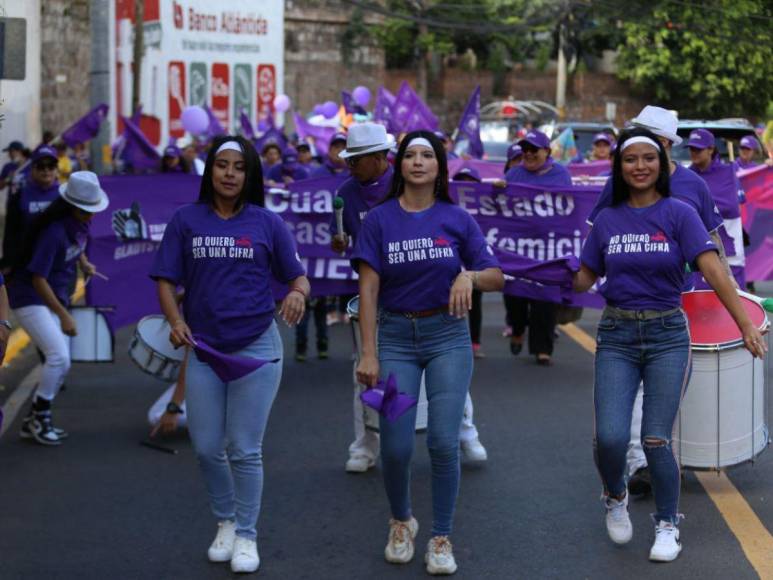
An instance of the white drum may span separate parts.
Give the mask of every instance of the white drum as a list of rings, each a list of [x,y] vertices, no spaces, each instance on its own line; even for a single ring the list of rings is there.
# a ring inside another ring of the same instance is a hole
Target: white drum
[[[712,290],[683,293],[683,305],[690,326],[692,357],[692,375],[674,428],[673,447],[680,465],[687,468],[716,470],[753,460],[767,447],[769,440],[767,403],[766,359],[754,359],[743,345],[742,337],[734,322]],[[763,331],[769,326],[768,317],[754,296],[739,292],[745,309],[756,326]]]
[[[138,324],[129,348],[129,355],[141,370],[165,382],[171,382],[176,381],[185,352],[185,348],[175,349],[169,340],[170,326],[162,315],[152,315],[142,318]]]
[[[359,295],[351,299],[347,305],[347,313],[350,318],[353,335],[354,347],[357,355],[353,366],[353,381],[358,394],[367,388],[358,382],[356,376],[356,369],[361,352],[361,342],[360,331],[358,322],[359,318]],[[419,398],[417,405],[416,426],[416,431],[426,431],[428,420],[428,404],[424,376],[423,372],[421,379]],[[379,431],[379,413],[366,405],[362,405],[364,412],[364,423],[366,428],[372,431]]]
[[[71,308],[70,313],[76,323],[77,335],[69,338],[70,357],[72,362],[114,362],[114,337],[104,313],[112,311],[112,307],[92,307],[76,306]]]

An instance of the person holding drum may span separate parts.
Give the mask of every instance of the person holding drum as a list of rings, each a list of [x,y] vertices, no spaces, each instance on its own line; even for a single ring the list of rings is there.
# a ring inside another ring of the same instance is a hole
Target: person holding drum
[[[174,345],[191,347],[185,372],[188,429],[209,494],[212,512],[218,520],[218,531],[207,555],[212,562],[230,562],[233,572],[254,572],[259,566],[256,525],[260,509],[263,479],[262,441],[271,407],[278,389],[282,371],[282,344],[274,317],[275,303],[270,284],[273,277],[289,287],[279,312],[290,326],[301,320],[310,287],[290,232],[278,215],[264,208],[264,192],[261,164],[253,145],[242,137],[226,136],[215,138],[205,166],[198,202],[180,208],[169,222],[149,275],[157,281],[161,308],[172,329],[170,339]],[[199,341],[220,352],[271,362],[239,379],[223,382],[208,364],[200,359],[194,348]],[[184,287],[184,319],[175,301],[175,287]]]
[[[452,574],[457,568],[449,538],[459,484],[459,432],[473,369],[471,337],[465,316],[472,307],[472,290],[495,291],[503,288],[504,276],[476,221],[465,211],[453,204],[448,192],[447,162],[442,142],[430,131],[417,131],[407,134],[398,151],[390,193],[383,203],[371,210],[363,223],[351,261],[359,273],[362,355],[356,373],[358,382],[370,387],[393,374],[399,390],[417,398],[424,372],[428,405],[428,447],[431,459],[433,502],[433,525],[425,559],[429,574]],[[405,564],[412,559],[418,524],[412,513],[410,497],[410,467],[415,441],[416,407],[394,421],[380,419],[381,449],[384,482],[391,509],[386,561]],[[378,352],[375,329],[378,318]]]
[[[96,269],[85,257],[84,251],[86,246],[90,222],[94,214],[105,210],[109,203],[107,195],[101,188],[96,174],[86,171],[72,173],[68,182],[59,187],[59,198],[49,204],[28,228],[10,280],[8,289],[10,304],[19,323],[44,357],[40,380],[34,395],[31,410],[23,422],[20,436],[43,445],[57,446],[69,435],[53,424],[52,405],[70,367],[69,337],[77,334],[76,324],[68,309],[70,302],[70,290],[74,285],[79,262],[87,276],[95,274]]]
[[[681,552],[678,509],[680,473],[671,445],[672,429],[690,373],[690,338],[685,313],[680,309],[685,262],[697,267],[714,289],[742,332],[746,347],[755,356],[763,356],[767,348],[758,329],[752,324],[718,258],[717,248],[694,209],[671,196],[668,155],[655,134],[647,129],[633,128],[622,133],[612,169],[613,204],[599,212],[582,250],[580,271],[575,274],[574,287],[577,292],[587,291],[599,277],[607,276],[601,291],[607,302],[598,329],[594,392],[595,426],[594,455],[603,482],[607,532],[617,545],[629,542],[634,531],[627,511],[628,499],[625,474],[632,410],[639,385],[643,380],[644,400],[641,438],[651,473],[656,505],[655,538],[649,557],[651,561],[672,562]]]

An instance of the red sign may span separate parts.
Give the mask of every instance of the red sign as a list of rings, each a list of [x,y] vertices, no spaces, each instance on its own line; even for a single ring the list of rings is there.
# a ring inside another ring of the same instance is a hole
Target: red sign
[[[257,70],[257,106],[258,120],[265,119],[274,112],[274,99],[276,96],[276,74],[274,65],[258,65]]]
[[[211,95],[212,103],[211,107],[214,114],[227,133],[230,129],[229,116],[229,68],[227,64],[219,63],[212,64],[211,84]]]
[[[186,98],[185,93],[186,89],[185,68],[185,63],[178,61],[171,61],[168,67],[168,99],[169,107],[168,111],[169,127],[169,132],[172,137],[178,138],[184,136],[185,130],[182,124],[181,116],[186,104]]]

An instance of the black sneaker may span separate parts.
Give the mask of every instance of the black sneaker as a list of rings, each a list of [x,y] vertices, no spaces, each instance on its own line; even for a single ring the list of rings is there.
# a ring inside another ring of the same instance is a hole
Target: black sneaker
[[[61,445],[62,441],[56,432],[51,422],[51,414],[49,410],[42,412],[36,412],[29,424],[29,428],[35,441],[40,444],[44,445],[53,446]]]
[[[307,353],[307,348],[306,344],[296,344],[295,356],[295,360],[299,362],[304,362],[307,358],[306,351]]]
[[[317,353],[318,359],[328,359],[329,355],[328,354],[328,343],[327,339],[322,340],[317,340]]]
[[[24,418],[19,434],[22,439],[30,439],[34,438],[31,422],[32,424],[33,415],[31,414]],[[70,434],[63,429],[51,425],[53,430],[60,440],[68,439],[69,435]]]
[[[628,487],[629,493],[633,496],[643,496],[652,493],[651,475],[648,467],[644,467],[637,470],[631,477],[628,482]]]

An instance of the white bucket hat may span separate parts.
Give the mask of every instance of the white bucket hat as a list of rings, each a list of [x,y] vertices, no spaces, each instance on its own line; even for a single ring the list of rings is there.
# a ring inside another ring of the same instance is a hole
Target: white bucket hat
[[[348,130],[346,149],[339,154],[339,157],[343,159],[391,149],[395,144],[395,140],[393,136],[387,133],[384,126],[376,123],[360,123],[351,125]]]
[[[657,135],[665,138],[672,142],[675,146],[682,143],[682,138],[678,136],[677,131],[678,121],[676,115],[670,111],[660,107],[648,105],[644,107],[638,116],[631,120],[632,125],[648,129]]]
[[[106,209],[110,203],[107,195],[101,188],[97,175],[90,171],[79,171],[71,174],[67,183],[60,185],[59,190],[60,196],[70,204],[83,210],[90,213],[97,213]]]

